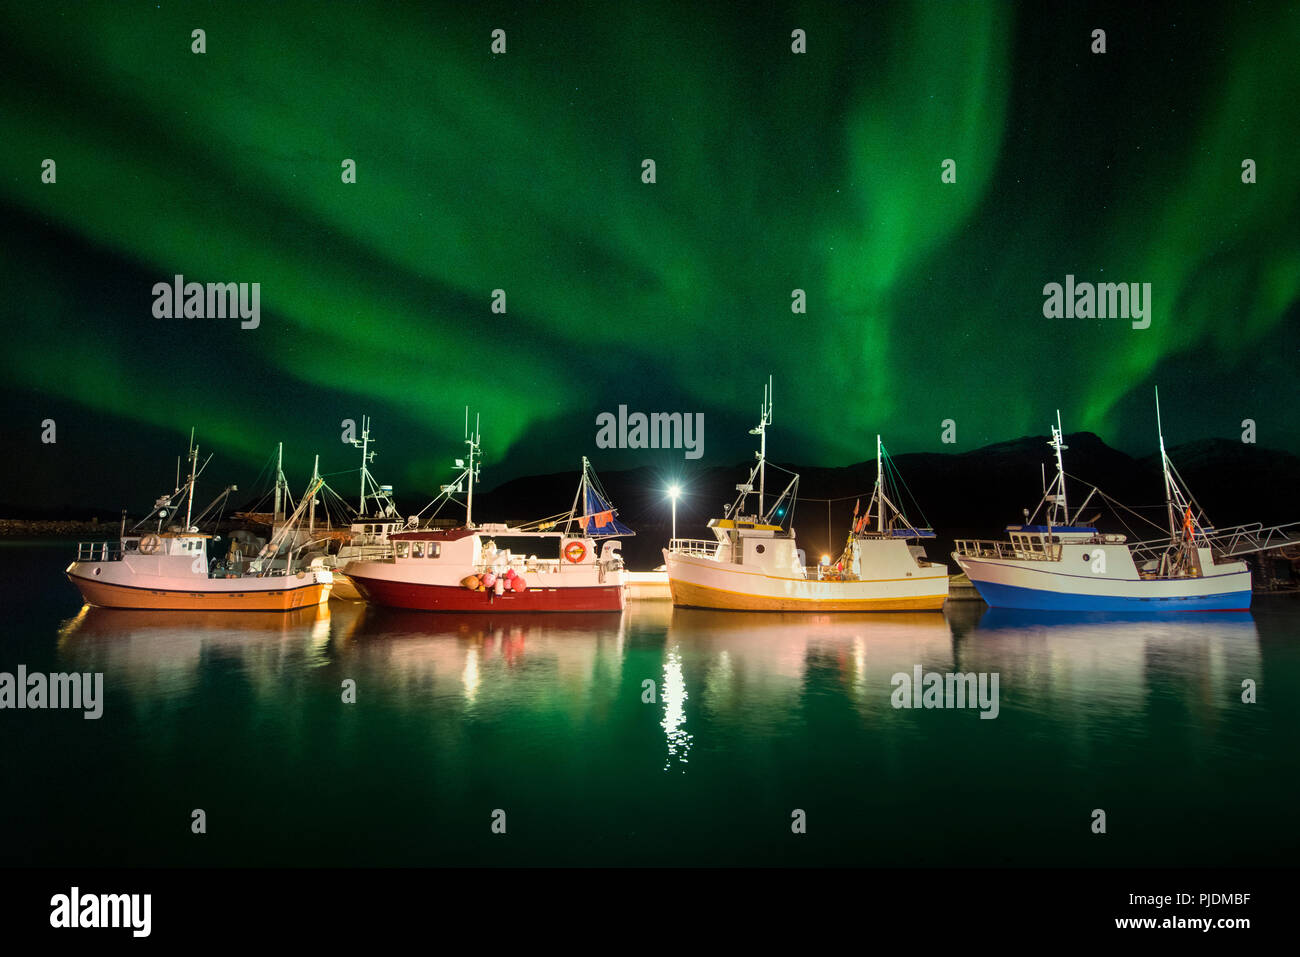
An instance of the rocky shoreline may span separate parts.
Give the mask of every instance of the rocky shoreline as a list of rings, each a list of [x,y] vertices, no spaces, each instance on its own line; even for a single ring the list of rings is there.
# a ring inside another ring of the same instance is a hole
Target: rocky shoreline
[[[95,519],[86,520],[42,520],[20,519],[0,519],[0,538],[116,538],[121,526],[114,522],[101,522]]]

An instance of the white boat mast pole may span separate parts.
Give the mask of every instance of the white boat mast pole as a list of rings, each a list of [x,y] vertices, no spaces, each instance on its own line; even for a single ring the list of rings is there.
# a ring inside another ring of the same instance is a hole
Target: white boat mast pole
[[[589,464],[588,459],[583,455],[582,462],[582,474],[578,491],[575,500],[573,512],[573,519],[582,516],[583,520],[580,526],[580,530],[585,537],[587,533],[586,513],[587,505],[587,493],[588,481],[587,472]]]
[[[361,448],[362,452],[362,462],[360,476],[359,517],[365,517],[366,489],[368,476],[368,465],[371,455],[368,450],[369,434],[369,423],[368,416],[363,415]]]
[[[1069,517],[1065,477],[1062,454],[1064,448],[1060,414],[1057,409],[1057,423],[1053,433],[1053,444],[1058,473],[1057,480],[1059,487],[1057,502],[1060,506],[1065,526],[1069,524]]]
[[[878,508],[877,533],[883,533],[885,529],[885,516],[883,474],[882,449],[881,437],[878,433],[876,442],[877,462],[877,486]]]
[[[188,486],[187,509],[187,517],[184,531],[188,532],[191,524],[192,509],[194,488],[196,477],[195,472],[198,450],[193,444],[194,432],[192,427],[190,446],[191,471]]]
[[[761,519],[765,514],[765,468],[766,428],[772,421],[772,377],[769,375],[769,382],[765,388],[763,404],[761,409],[760,422],[756,428],[750,430],[750,434],[754,434],[760,436],[760,450],[757,455],[759,463],[759,509],[757,514]]]
[[[472,505],[474,481],[476,476],[476,464],[479,452],[480,433],[479,428],[479,415],[476,413],[476,427],[472,437],[468,431],[468,409],[466,406],[465,415],[465,442],[469,448],[467,476],[468,480],[466,527],[472,527]]]
[[[316,504],[316,498],[314,493],[310,496],[309,517],[309,534],[314,534],[314,520]],[[319,456],[318,453],[315,457],[312,480],[312,487],[315,488],[319,479]]]
[[[1172,492],[1170,470],[1163,439],[1162,427],[1157,386],[1155,390],[1158,438],[1165,489],[1168,522],[1171,541],[1175,540],[1177,536],[1175,522],[1174,506]]]
[[[283,442],[278,443],[277,460],[277,469],[274,492],[273,521],[279,521],[282,513],[282,480],[283,476],[282,467],[282,450]]]

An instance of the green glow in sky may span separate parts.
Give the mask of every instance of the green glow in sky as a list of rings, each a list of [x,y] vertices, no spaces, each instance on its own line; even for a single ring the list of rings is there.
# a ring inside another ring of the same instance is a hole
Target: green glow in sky
[[[836,465],[869,458],[877,430],[899,451],[940,448],[941,421],[955,418],[960,449],[1043,430],[1059,407],[1068,430],[1089,429],[1138,452],[1153,445],[1151,385],[1159,383],[1183,439],[1234,434],[1243,417],[1260,421],[1261,444],[1300,449],[1300,425],[1291,420],[1300,289],[1300,182],[1294,168],[1300,10],[1282,5],[1173,17],[1120,7],[1106,14],[982,3],[730,7],[706,4],[405,7],[339,3],[11,5],[0,11],[0,200],[9,214],[0,273],[6,287],[6,388],[37,416],[44,398],[122,430],[181,437],[192,426],[226,454],[255,463],[282,437],[302,453],[322,447],[340,469],[352,460],[336,446],[340,419],[374,415],[401,483],[444,481],[466,403],[482,413],[488,467],[568,469],[594,449],[595,415],[618,408],[706,413],[705,465],[744,458],[766,375],[776,377],[778,458]],[[1043,286],[1070,273],[1082,280],[1153,283],[1153,325],[1043,318]],[[152,318],[150,288],[179,272],[191,280],[261,282],[262,324]],[[1094,27],[1108,29],[1108,53],[1088,52]],[[491,55],[490,32],[507,30],[508,53]],[[807,30],[808,53],[791,53],[790,30]],[[808,314],[791,314],[791,290],[806,291]],[[44,158],[57,160],[57,184],[40,182]],[[1242,159],[1256,161],[1258,183],[1241,183]],[[206,30],[207,53],[191,53],[193,28]],[[357,183],[341,182],[343,159],[357,161]],[[656,160],[657,183],[640,181],[644,158]],[[507,292],[506,315],[489,310],[496,288]],[[956,161],[956,183],[941,182],[943,160]]]

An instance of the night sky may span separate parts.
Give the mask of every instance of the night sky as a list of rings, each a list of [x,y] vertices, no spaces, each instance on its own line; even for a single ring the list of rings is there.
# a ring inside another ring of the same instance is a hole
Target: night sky
[[[668,473],[748,459],[764,382],[775,377],[776,413],[768,448],[777,460],[834,466],[871,458],[878,431],[893,451],[958,451],[1046,430],[1058,407],[1067,431],[1089,430],[1134,455],[1155,449],[1152,385],[1160,386],[1168,442],[1238,436],[1250,417],[1261,445],[1300,452],[1294,375],[1300,339],[1300,5],[1192,5],[643,3],[385,4],[3,3],[0,7],[0,281],[4,281],[3,438],[12,460],[0,501],[143,508],[165,487],[192,425],[214,460],[212,482],[247,481],[283,439],[290,478],[300,487],[318,450],[326,473],[356,467],[356,453],[340,443],[341,419],[371,415],[380,443],[377,476],[409,491],[448,481],[466,403],[482,414],[485,484],[532,472],[652,464]],[[628,409],[705,413],[705,455],[596,449],[596,415]],[[236,319],[156,319],[152,288],[180,273],[189,281],[261,283],[261,326],[245,331]],[[1045,319],[1043,286],[1076,281],[1152,283],[1151,327],[1114,319]],[[956,445],[940,443],[943,419],[956,420]],[[56,420],[57,443],[41,444],[42,420]],[[792,53],[792,30],[806,31],[807,53]],[[506,54],[492,53],[492,30],[506,31]],[[792,290],[805,290],[807,313],[792,313]],[[193,29],[206,31],[206,53],[191,52]],[[41,182],[44,159],[56,160],[56,183]],[[343,160],[356,160],[356,183],[342,183]],[[494,289],[506,291],[506,314],[492,313]],[[1255,161],[1257,183],[1242,183],[1243,160]],[[1106,30],[1106,53],[1090,52],[1097,28]],[[956,160],[956,183],[941,181],[944,160]],[[655,160],[656,183],[641,181],[645,158]]]

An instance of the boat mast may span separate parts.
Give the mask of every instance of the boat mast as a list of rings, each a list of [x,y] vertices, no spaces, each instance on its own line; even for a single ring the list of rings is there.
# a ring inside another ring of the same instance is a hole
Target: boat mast
[[[196,477],[195,472],[198,450],[194,445],[194,430],[192,427],[189,456],[191,463],[191,471],[188,484],[187,513],[186,522],[184,531],[188,532],[190,528],[191,522],[194,488]]]
[[[309,516],[309,534],[314,534],[314,521],[316,505],[316,498],[314,494],[310,497]],[[315,457],[312,480],[312,487],[315,488],[319,478],[319,456],[318,453]]]
[[[885,516],[882,449],[881,437],[878,433],[876,442],[877,462],[877,481],[876,485],[878,501],[877,533],[885,532]]]
[[[582,473],[579,485],[571,511],[568,525],[566,531],[570,530],[574,521],[579,517],[579,507],[585,511],[587,499],[586,493],[588,482],[587,474],[589,466],[589,461],[586,456],[582,456]],[[586,517],[584,514],[580,529],[585,536],[586,533]]]
[[[1158,438],[1165,489],[1168,522],[1171,542],[1175,541],[1177,537],[1175,521],[1175,513],[1169,463],[1166,453],[1163,437],[1158,392],[1158,385],[1155,390]]]
[[[278,443],[277,460],[277,467],[276,482],[274,492],[273,521],[280,521],[282,514],[282,485],[283,481],[282,460],[283,442]]]
[[[1063,443],[1060,414],[1058,408],[1056,425],[1052,431],[1052,440],[1051,444],[1054,450],[1058,475],[1056,483],[1059,487],[1058,493],[1053,499],[1052,508],[1048,510],[1049,522],[1050,527],[1055,509],[1059,506],[1064,524],[1068,526],[1070,522],[1066,492],[1066,484],[1063,463],[1062,451],[1068,448]]]
[[[759,466],[759,507],[757,515],[764,516],[765,475],[766,427],[772,423],[772,377],[769,375],[769,382],[765,388],[763,404],[761,410],[760,421],[758,426],[750,430],[750,434],[760,436],[760,449],[757,455]]]
[[[467,473],[468,481],[466,527],[472,527],[472,509],[473,489],[477,471],[477,463],[480,453],[479,415],[476,413],[475,431],[472,436],[468,431],[468,406],[465,410],[465,443],[469,448]]]
[[[375,458],[375,453],[368,451],[369,437],[369,421],[368,416],[362,415],[362,440],[352,439],[353,446],[362,450],[362,462],[360,472],[360,489],[358,517],[364,517],[366,513],[367,484],[370,480],[370,475],[368,471],[368,462]]]

